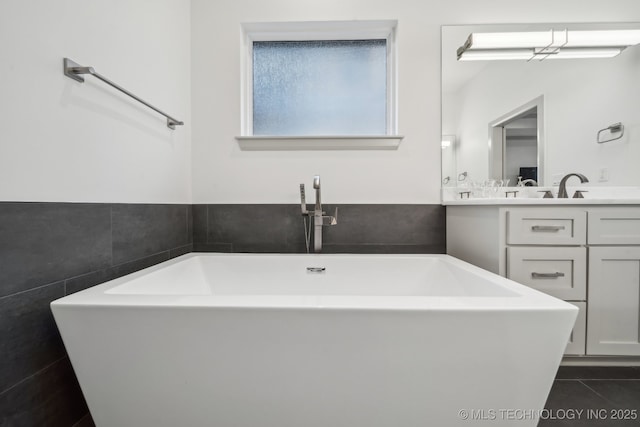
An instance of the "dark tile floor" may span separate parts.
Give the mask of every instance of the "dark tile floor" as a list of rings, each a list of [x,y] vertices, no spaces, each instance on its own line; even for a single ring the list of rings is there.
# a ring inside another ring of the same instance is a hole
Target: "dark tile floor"
[[[560,367],[547,401],[539,427],[580,427],[584,426],[588,427],[605,426],[609,427],[640,426],[640,367]]]

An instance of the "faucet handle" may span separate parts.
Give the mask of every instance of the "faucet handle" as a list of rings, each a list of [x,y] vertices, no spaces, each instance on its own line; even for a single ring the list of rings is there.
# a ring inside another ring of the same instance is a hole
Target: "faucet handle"
[[[328,226],[337,225],[338,209],[336,206],[335,211],[333,216],[323,215],[322,218],[322,225],[324,226]]]
[[[583,192],[584,193],[589,191],[586,190],[576,190],[573,196],[574,199],[580,198],[584,198]]]
[[[552,192],[549,190],[540,190],[537,192],[541,192],[544,193],[543,198],[554,198]]]

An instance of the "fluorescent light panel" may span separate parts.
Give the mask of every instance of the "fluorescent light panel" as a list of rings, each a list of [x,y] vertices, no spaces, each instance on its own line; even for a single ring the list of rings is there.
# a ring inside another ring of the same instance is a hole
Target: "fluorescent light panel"
[[[469,50],[464,52],[459,58],[460,61],[472,61],[495,60],[528,60],[534,57],[533,51],[530,49],[496,49],[494,50]]]
[[[598,31],[568,31],[568,38],[567,47],[626,47],[640,44],[640,30],[600,30]]]
[[[602,48],[565,48],[561,49],[555,54],[548,55],[545,59],[560,59],[583,58],[609,58],[614,57],[621,53],[624,49],[623,47],[615,48],[610,48],[604,47]]]
[[[640,44],[640,30],[608,30],[586,31],[551,30],[547,31],[527,32],[472,33],[462,47],[458,49],[458,59],[462,61],[485,60],[513,60],[552,59],[587,58],[608,58],[618,55],[625,47]]]
[[[537,54],[534,49],[511,49],[489,50],[475,50],[467,51],[458,59],[461,61],[475,61],[498,60],[530,60],[563,59],[609,58],[617,56],[624,48],[572,48],[568,49],[564,48],[554,52],[539,51]]]
[[[467,40],[468,50],[498,49],[515,49],[520,48],[543,47],[547,46],[551,43],[552,37],[551,31],[545,32],[522,32],[482,33],[472,33]]]

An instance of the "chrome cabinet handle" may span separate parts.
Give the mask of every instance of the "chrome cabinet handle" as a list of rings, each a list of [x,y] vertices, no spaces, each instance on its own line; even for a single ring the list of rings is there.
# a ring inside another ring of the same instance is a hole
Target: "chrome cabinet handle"
[[[306,270],[310,273],[322,273],[326,271],[326,268],[324,267],[307,267]]]
[[[551,226],[533,225],[535,226],[531,226],[531,230],[534,231],[557,231],[564,230],[566,226]]]
[[[561,272],[549,273],[542,273],[532,272],[531,275],[532,278],[556,278],[563,277],[566,275],[565,274]]]

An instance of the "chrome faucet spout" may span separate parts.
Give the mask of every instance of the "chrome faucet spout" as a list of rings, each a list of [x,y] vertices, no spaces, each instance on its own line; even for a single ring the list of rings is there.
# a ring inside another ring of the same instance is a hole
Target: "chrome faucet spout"
[[[562,179],[559,186],[558,198],[568,198],[568,196],[566,188],[566,183],[567,181],[570,177],[575,176],[579,178],[582,184],[583,183],[589,182],[589,181],[586,176],[583,175],[579,173],[572,173],[565,175]]]

